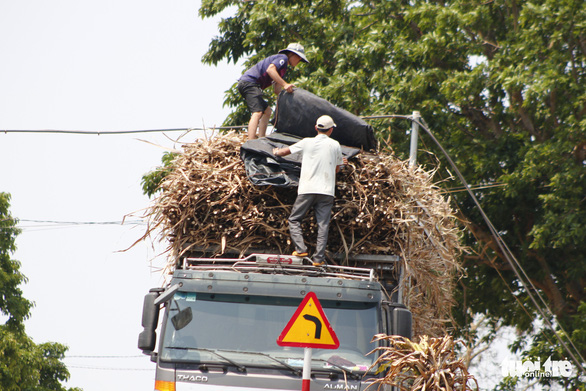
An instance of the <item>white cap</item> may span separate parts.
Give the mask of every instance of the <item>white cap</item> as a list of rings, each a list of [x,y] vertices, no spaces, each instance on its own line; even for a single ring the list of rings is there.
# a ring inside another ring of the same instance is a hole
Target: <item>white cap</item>
[[[316,124],[317,128],[321,130],[327,130],[333,127],[336,127],[336,125],[331,117],[327,115],[323,115],[317,119]]]
[[[290,43],[286,49],[282,49],[277,53],[291,52],[298,55],[301,59],[303,61],[307,63],[309,63],[305,55],[304,47],[301,44],[297,43]]]

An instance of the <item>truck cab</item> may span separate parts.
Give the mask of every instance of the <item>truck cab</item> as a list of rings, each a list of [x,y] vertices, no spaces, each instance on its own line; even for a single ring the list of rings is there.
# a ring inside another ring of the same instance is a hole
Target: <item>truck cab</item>
[[[379,346],[371,341],[376,334],[411,336],[411,314],[401,303],[401,289],[398,283],[400,271],[398,256],[362,256],[355,263],[372,267],[340,266],[314,267],[309,260],[292,256],[258,253],[242,258],[184,258],[174,271],[169,284],[164,288],[151,289],[144,299],[142,325],[144,329],[139,336],[138,347],[156,363],[155,391],[216,390],[300,390],[304,361],[304,348],[277,345],[277,339],[307,294],[314,293],[339,341],[338,349],[314,349],[311,364],[311,390],[365,390],[369,379],[380,375],[373,366],[377,355],[371,351]],[[160,309],[164,314],[159,320]]]

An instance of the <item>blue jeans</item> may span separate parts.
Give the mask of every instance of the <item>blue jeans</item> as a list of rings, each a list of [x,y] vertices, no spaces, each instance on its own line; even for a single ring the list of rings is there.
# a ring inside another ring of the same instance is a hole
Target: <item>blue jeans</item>
[[[291,214],[288,220],[291,239],[296,251],[301,252],[307,252],[307,247],[305,244],[301,227],[301,222],[311,207],[314,208],[318,230],[315,253],[313,257],[314,262],[321,262],[325,260],[325,252],[327,244],[329,225],[331,217],[331,212],[334,200],[333,196],[321,194],[299,194],[292,208]]]

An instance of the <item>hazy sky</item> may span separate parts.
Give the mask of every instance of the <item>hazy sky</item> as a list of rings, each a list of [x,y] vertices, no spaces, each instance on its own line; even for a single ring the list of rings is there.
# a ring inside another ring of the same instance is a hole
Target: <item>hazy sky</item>
[[[216,67],[202,65],[200,60],[213,36],[217,34],[217,20],[201,20],[198,15],[199,1],[107,0],[36,0],[16,1],[0,0],[0,191],[12,193],[11,213],[21,221],[22,234],[17,237],[18,250],[13,256],[23,264],[21,270],[30,280],[23,286],[24,296],[36,304],[26,330],[36,343],[59,342],[69,346],[66,361],[72,375],[67,385],[81,387],[86,391],[154,389],[154,364],[136,348],[141,319],[142,299],[150,287],[161,285],[161,274],[154,269],[165,261],[160,257],[152,261],[162,248],[143,243],[126,252],[121,252],[144,234],[145,227],[138,218],[128,218],[129,224],[119,225],[126,214],[142,210],[150,204],[140,188],[141,176],[158,165],[164,151],[139,139],[171,148],[178,133],[125,135],[18,134],[1,132],[7,129],[41,130],[46,129],[102,131],[210,127],[221,124],[229,110],[222,107],[224,93],[241,74],[241,65],[226,64]],[[202,133],[193,132],[183,140],[192,141]]]

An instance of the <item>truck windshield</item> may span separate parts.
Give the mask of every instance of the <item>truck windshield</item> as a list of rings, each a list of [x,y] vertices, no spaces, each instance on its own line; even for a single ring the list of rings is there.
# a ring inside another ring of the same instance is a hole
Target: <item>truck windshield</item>
[[[170,307],[161,344],[160,358],[165,361],[223,364],[234,364],[245,367],[250,366],[280,366],[301,368],[303,364],[304,349],[295,347],[280,347],[276,341],[300,304],[300,299],[277,297],[243,296],[219,294],[177,292],[169,303]],[[379,315],[376,303],[320,300],[324,312],[340,343],[339,349],[313,349],[313,367],[334,370],[341,367],[353,372],[365,372],[375,359],[374,355],[366,355],[376,346],[370,342],[373,336],[378,333]]]

